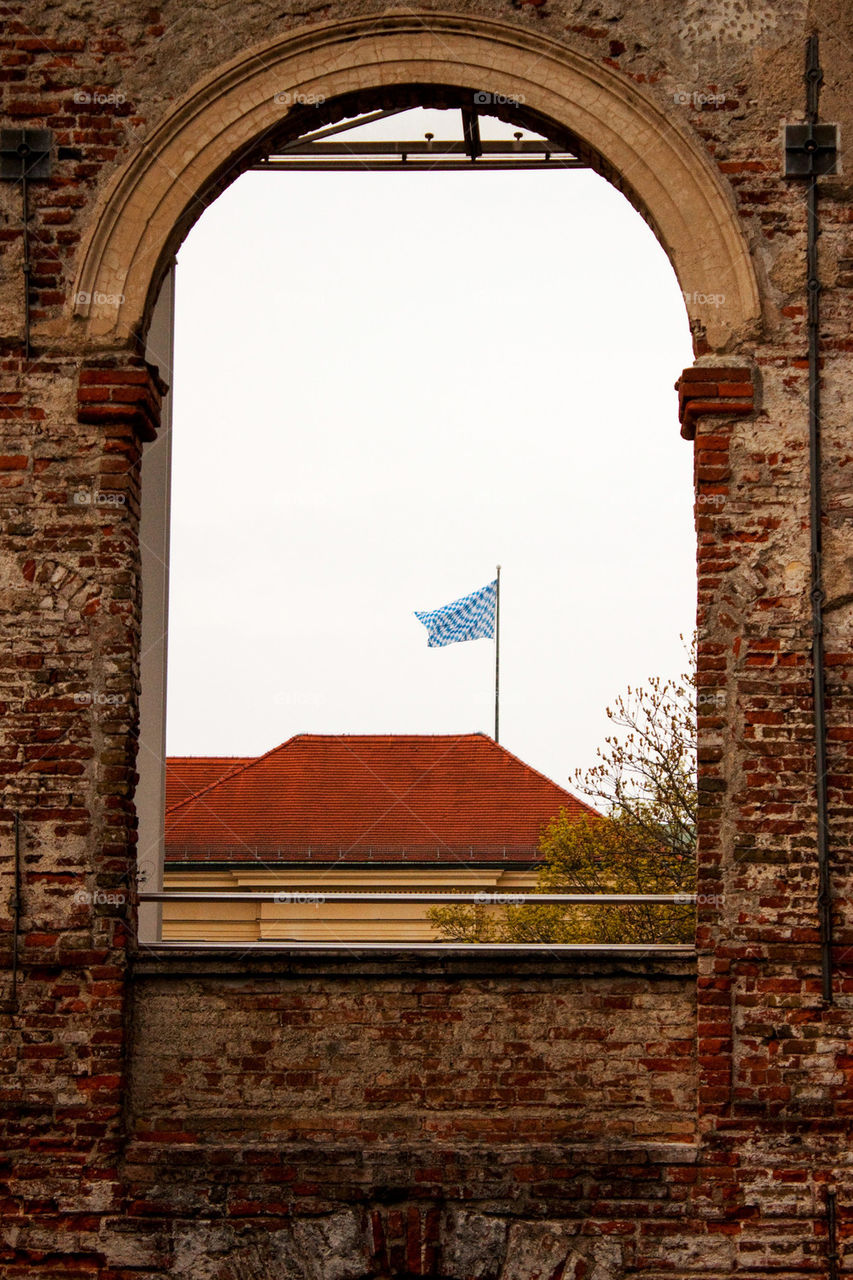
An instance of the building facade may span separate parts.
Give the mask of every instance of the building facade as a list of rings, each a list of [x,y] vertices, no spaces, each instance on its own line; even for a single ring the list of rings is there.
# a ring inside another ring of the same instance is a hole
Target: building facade
[[[167,890],[272,893],[278,900],[167,903],[162,914],[164,939],[322,942],[436,940],[427,902],[341,902],[334,894],[463,892],[479,894],[492,913],[536,885],[540,832],[563,811],[576,820],[596,820],[595,810],[524,763],[485,735],[298,735],[259,759],[168,758],[164,886]]]

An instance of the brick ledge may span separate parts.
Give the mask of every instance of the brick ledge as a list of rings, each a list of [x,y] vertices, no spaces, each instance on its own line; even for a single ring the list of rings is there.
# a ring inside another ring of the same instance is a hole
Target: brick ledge
[[[679,398],[679,420],[681,424],[681,434],[684,439],[691,440],[695,439],[697,418],[704,415],[720,415],[747,416],[755,410],[755,395],[752,372],[747,367],[721,367],[708,366],[686,368],[675,385]]]

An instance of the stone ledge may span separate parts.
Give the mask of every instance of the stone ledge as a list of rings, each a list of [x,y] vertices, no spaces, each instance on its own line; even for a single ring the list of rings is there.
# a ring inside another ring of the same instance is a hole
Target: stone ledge
[[[154,943],[133,954],[131,976],[137,980],[223,977],[294,978],[324,976],[348,978],[384,977],[532,979],[541,978],[571,978],[622,975],[655,979],[696,977],[696,952],[689,947],[663,951],[649,947],[623,952],[613,945],[596,950],[581,946],[572,951],[549,949],[532,954],[500,947],[486,953],[482,947],[450,948],[441,952],[385,948],[369,950],[363,948],[305,949],[263,947],[250,952],[243,944],[234,948],[159,947]]]
[[[648,1165],[692,1165],[698,1163],[700,1150],[696,1143],[658,1140],[641,1141],[636,1138],[603,1142],[599,1136],[586,1141],[540,1144],[525,1142],[473,1142],[449,1144],[443,1141],[415,1143],[371,1144],[325,1141],[250,1143],[243,1141],[217,1141],[214,1148],[203,1144],[149,1142],[134,1138],[128,1143],[125,1164],[161,1164],[168,1151],[176,1155],[176,1165],[193,1166],[198,1156],[216,1150],[220,1164],[241,1165],[254,1170],[267,1164],[279,1168],[285,1163],[313,1165],[315,1174],[323,1166],[341,1170],[351,1163],[370,1179],[372,1166],[377,1164],[406,1171],[422,1163],[434,1171],[443,1160],[456,1164],[463,1160],[485,1172],[495,1173],[498,1166],[507,1168],[535,1166],[549,1172],[558,1167],[582,1168],[608,1166],[620,1169]],[[424,1195],[430,1195],[429,1178],[422,1178]]]

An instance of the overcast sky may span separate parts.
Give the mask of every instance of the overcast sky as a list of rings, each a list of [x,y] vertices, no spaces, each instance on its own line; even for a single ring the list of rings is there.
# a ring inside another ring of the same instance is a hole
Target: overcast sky
[[[180,250],[177,266],[168,739],[171,754],[260,754],[298,732],[493,732],[494,644],[486,639],[433,650],[412,611],[433,609],[489,582],[502,564],[501,742],[564,786],[575,767],[590,765],[608,727],[603,709],[627,684],[683,669],[679,632],[690,633],[696,611],[690,446],[679,438],[674,381],[692,357],[686,312],[675,275],[651,231],[620,194],[591,172],[432,174],[245,174],[202,216]],[[385,124],[385,135],[459,137],[459,114],[417,112]],[[509,126],[494,124],[483,136],[508,136]]]

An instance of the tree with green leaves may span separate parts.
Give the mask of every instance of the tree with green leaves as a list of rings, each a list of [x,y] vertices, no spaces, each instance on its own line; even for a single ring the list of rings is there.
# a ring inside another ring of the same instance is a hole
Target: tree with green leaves
[[[696,703],[695,662],[691,661],[689,672],[674,680],[651,678],[641,688],[627,690],[606,713],[617,731],[607,737],[593,768],[575,773],[576,788],[589,798],[601,815],[576,819],[563,810],[545,827],[539,844],[543,860],[534,892],[689,894],[694,891],[697,800],[696,769]],[[571,942],[680,942],[692,940],[694,915],[692,905],[633,904],[597,906],[552,904],[504,906],[497,910],[480,905],[434,908],[428,913],[441,938],[454,941]]]

